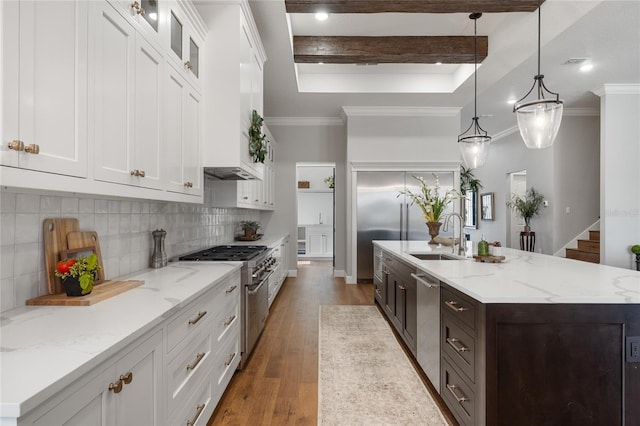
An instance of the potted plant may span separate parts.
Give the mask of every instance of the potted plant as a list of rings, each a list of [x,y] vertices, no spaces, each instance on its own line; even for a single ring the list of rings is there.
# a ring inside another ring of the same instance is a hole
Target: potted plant
[[[262,133],[262,129],[263,119],[256,110],[252,111],[251,123],[249,129],[249,153],[254,163],[264,163],[267,151],[266,148],[266,135]]]
[[[460,191],[463,196],[467,192],[474,192],[476,193],[483,187],[479,179],[476,178],[473,173],[473,169],[469,168],[465,168],[465,166],[461,164],[460,177]]]
[[[437,242],[433,239],[439,234],[439,229],[442,224],[440,220],[447,207],[453,200],[461,197],[460,192],[452,188],[440,196],[440,188],[438,175],[434,174],[435,180],[435,187],[431,188],[421,176],[412,176],[420,182],[421,189],[419,193],[415,193],[410,190],[400,191],[399,195],[406,195],[411,198],[412,204],[417,204],[422,210],[431,237],[430,244],[434,244]]]
[[[332,175],[324,179],[324,182],[329,185],[327,186],[331,189],[334,189],[334,176]]]
[[[260,227],[260,223],[256,221],[242,221],[240,224],[241,228],[244,232],[244,237],[247,238],[255,238],[258,230]]]
[[[539,214],[540,209],[544,200],[544,195],[534,189],[536,188],[530,187],[525,193],[524,198],[512,193],[511,199],[505,204],[518,214],[525,222],[524,232],[531,232],[530,222],[532,218]]]
[[[631,246],[630,250],[636,257],[636,268],[639,272],[640,270],[640,245],[638,244]]]
[[[76,258],[65,259],[57,263],[55,273],[56,276],[62,279],[66,294],[73,297],[87,295],[93,290],[94,282],[97,271],[102,268],[98,263],[97,254],[93,253],[87,256],[80,255]]]

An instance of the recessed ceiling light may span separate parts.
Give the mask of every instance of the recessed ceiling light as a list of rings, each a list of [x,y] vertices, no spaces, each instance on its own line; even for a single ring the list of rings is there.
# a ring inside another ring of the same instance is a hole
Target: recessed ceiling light
[[[315,18],[320,21],[324,21],[324,20],[328,19],[328,14],[325,12],[319,12],[315,14]]]
[[[579,67],[580,71],[585,72],[591,71],[593,68],[593,64],[589,63],[586,63]]]
[[[438,66],[442,65],[442,62],[437,62],[434,64]]]
[[[510,105],[512,105],[516,103],[517,101],[517,99],[512,99],[514,98],[510,99],[506,102]]]

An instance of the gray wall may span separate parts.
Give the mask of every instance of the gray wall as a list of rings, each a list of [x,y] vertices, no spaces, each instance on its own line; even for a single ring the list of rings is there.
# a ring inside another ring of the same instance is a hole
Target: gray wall
[[[527,170],[527,187],[534,187],[543,194],[549,202],[549,207],[542,209],[541,214],[532,220],[532,230],[536,232],[536,251],[551,255],[599,219],[599,117],[565,115],[556,141],[551,148],[540,150],[530,150],[525,147],[518,130],[494,142],[484,166],[474,171],[475,176],[481,180],[483,187],[480,193],[494,192],[495,208],[494,221],[478,220],[478,229],[464,231],[472,234],[472,241],[478,241],[483,234],[488,241],[498,240],[504,244],[508,241],[509,212],[505,204],[509,197],[508,174],[520,170]],[[571,207],[571,213],[565,213],[567,207]]]
[[[268,122],[269,129],[277,143],[275,173],[276,210],[272,212],[262,212],[261,221],[268,228],[270,233],[290,233],[290,241],[289,260],[290,270],[295,268],[297,257],[297,246],[296,242],[297,228],[297,213],[296,194],[297,190],[296,169],[296,162],[330,162],[336,164],[335,189],[336,215],[335,220],[335,270],[341,273],[345,270],[345,238],[346,230],[345,226],[346,218],[345,188],[346,152],[346,127],[339,125],[276,125]]]

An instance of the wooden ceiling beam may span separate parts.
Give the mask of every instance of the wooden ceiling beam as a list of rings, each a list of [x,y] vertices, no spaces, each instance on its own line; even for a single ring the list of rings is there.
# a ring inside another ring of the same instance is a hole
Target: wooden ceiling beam
[[[439,62],[446,64],[474,64],[474,36],[402,36],[380,37],[345,36],[294,36],[294,62],[299,63],[371,64],[390,63],[432,64]],[[488,50],[488,36],[478,36],[478,64],[486,58]]]
[[[457,13],[468,13],[477,12],[490,13],[513,12],[534,12],[544,0],[408,0],[285,0],[285,4],[287,13],[315,13],[321,11],[329,13]]]

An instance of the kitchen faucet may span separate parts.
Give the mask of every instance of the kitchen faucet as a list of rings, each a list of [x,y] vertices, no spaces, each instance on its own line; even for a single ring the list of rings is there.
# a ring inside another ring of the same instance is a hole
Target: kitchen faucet
[[[462,216],[456,212],[451,213],[444,216],[444,224],[443,231],[447,233],[450,220],[454,217],[458,217],[460,220],[460,232],[459,246],[458,255],[465,254],[465,250],[462,244],[462,231],[464,222]],[[455,247],[456,243],[455,234],[455,223],[454,224],[453,238],[452,249],[452,254],[455,254]],[[454,220],[451,222],[455,222]]]

